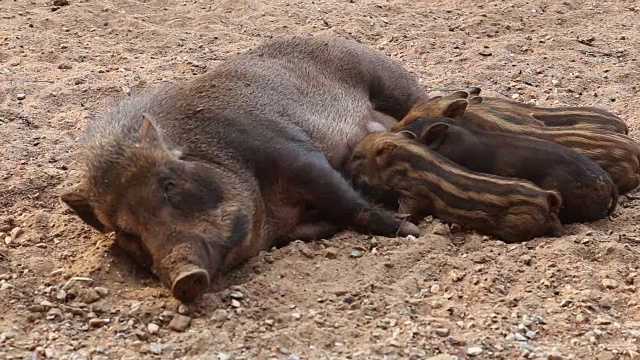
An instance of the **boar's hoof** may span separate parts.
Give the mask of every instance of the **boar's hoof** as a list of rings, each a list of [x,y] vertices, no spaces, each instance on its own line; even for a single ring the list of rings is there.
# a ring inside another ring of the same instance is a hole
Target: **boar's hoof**
[[[420,231],[418,227],[414,224],[410,222],[404,222],[401,226],[398,232],[399,237],[400,236],[404,236],[405,237],[410,235],[418,237],[420,235]]]
[[[190,302],[194,300],[208,288],[210,282],[208,272],[203,269],[195,269],[181,272],[174,280],[172,286],[172,293],[175,298],[183,302]]]

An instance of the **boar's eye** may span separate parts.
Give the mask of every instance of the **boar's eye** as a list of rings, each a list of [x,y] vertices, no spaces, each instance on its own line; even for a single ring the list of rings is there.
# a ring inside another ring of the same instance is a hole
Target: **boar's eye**
[[[356,162],[360,161],[364,159],[364,154],[360,153],[354,153],[352,157],[352,162]]]
[[[173,181],[169,180],[170,181],[166,181],[163,186],[164,188],[164,195],[167,200],[169,200],[169,196],[171,191],[175,186],[175,184]]]

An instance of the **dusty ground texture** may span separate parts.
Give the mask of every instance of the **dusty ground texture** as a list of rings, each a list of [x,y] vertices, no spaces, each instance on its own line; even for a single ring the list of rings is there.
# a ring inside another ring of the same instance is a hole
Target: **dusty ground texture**
[[[66,210],[56,196],[77,184],[76,141],[88,119],[118,98],[157,82],[181,80],[203,72],[226,57],[274,35],[330,31],[354,38],[402,61],[431,92],[479,84],[486,94],[537,102],[541,105],[596,105],[610,110],[629,121],[632,136],[640,139],[640,112],[636,109],[640,80],[640,5],[635,1],[529,1],[523,0],[418,2],[406,0],[230,1],[70,0],[68,5],[54,8],[49,0],[4,0],[0,2],[0,212],[0,359],[33,359],[420,359],[442,354],[481,359],[619,359],[640,358],[640,260],[640,201],[623,197],[614,219],[567,227],[567,235],[558,239],[538,238],[526,244],[509,245],[475,234],[448,235],[443,224],[433,220],[420,224],[425,235],[417,239],[370,237],[349,233],[309,245],[296,244],[260,255],[216,284],[211,292],[187,308],[179,305],[157,281],[111,245],[111,239],[97,234]]]

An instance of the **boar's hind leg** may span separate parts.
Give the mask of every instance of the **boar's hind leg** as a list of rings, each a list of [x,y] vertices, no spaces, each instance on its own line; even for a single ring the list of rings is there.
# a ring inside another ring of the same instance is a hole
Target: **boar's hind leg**
[[[327,219],[339,225],[351,226],[357,231],[370,233],[383,236],[397,236],[418,235],[419,231],[416,225],[396,218],[391,214],[375,207],[363,199],[331,165],[322,154],[318,153],[311,156],[305,156],[305,160],[298,166],[293,176],[296,186],[311,205],[321,211]]]

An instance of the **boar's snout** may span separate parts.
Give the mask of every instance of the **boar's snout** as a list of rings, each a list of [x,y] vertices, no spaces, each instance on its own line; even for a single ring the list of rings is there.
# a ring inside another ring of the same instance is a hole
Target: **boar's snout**
[[[177,299],[184,302],[189,302],[194,300],[207,289],[210,283],[210,279],[206,270],[193,265],[185,265],[175,272],[175,276],[171,288],[173,296]]]
[[[167,255],[159,259],[154,264],[154,271],[160,280],[171,290],[174,297],[179,300],[185,302],[189,302],[194,300],[207,290],[210,284],[210,275],[216,271],[220,264],[220,253],[211,247],[211,242],[203,239],[191,239],[172,248]]]

